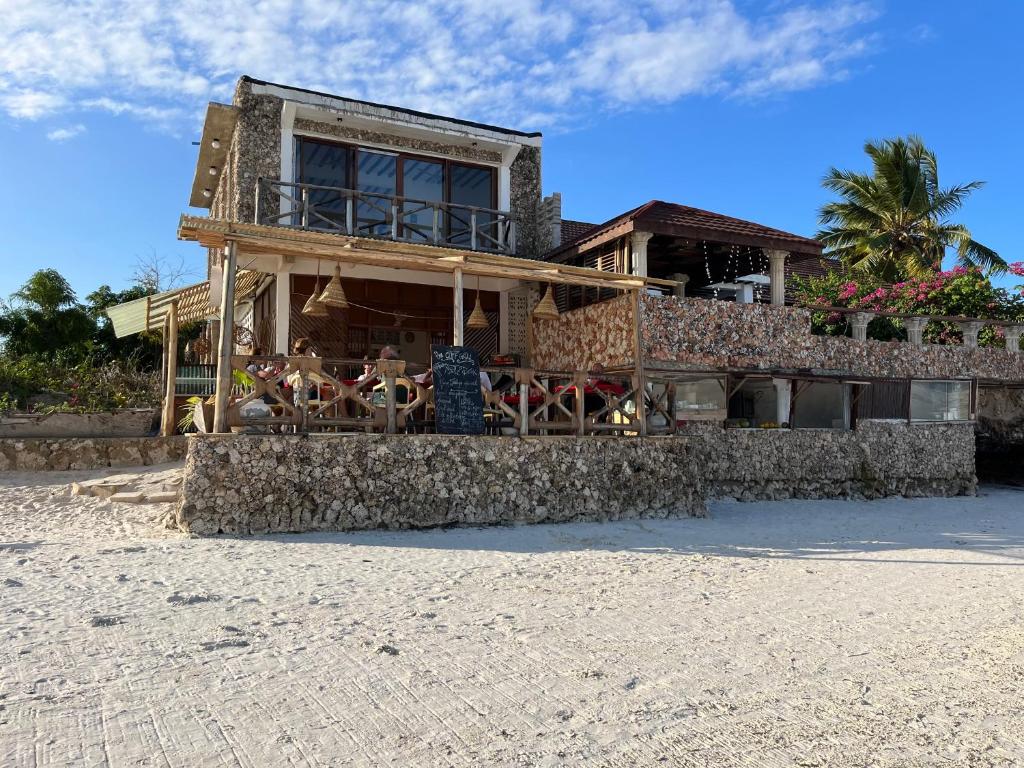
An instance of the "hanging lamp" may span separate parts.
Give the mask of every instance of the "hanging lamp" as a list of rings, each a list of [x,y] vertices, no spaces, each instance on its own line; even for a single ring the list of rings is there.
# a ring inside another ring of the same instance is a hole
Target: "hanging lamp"
[[[319,298],[319,303],[326,306],[342,309],[348,308],[349,305],[341,283],[340,274],[340,266],[335,265],[334,274]]]
[[[544,294],[540,301],[534,309],[531,316],[536,319],[557,319],[559,316],[559,312],[552,295],[552,288],[549,283]]]
[[[471,313],[466,322],[466,327],[471,328],[489,328],[489,323],[482,309],[480,297],[479,280],[479,275],[477,281],[477,287],[475,305]]]
[[[327,317],[329,314],[327,307],[322,304],[319,299],[319,269],[320,263],[318,259],[317,264],[317,270],[316,281],[313,292],[302,308],[301,313],[308,316],[317,317]]]

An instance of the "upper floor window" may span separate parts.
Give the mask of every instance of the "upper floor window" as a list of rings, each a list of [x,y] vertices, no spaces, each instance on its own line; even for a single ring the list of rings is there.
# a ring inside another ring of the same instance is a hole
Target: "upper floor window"
[[[400,238],[426,242],[432,239],[434,222],[434,203],[453,204],[438,222],[443,237],[450,243],[461,244],[469,242],[471,212],[459,206],[495,209],[497,205],[496,169],[449,160],[352,146],[302,137],[297,140],[297,179],[298,183],[334,188],[308,190],[310,205],[323,218],[310,217],[309,227],[328,226],[323,217],[340,224],[346,215],[346,197],[335,190],[354,190],[361,193],[354,212],[356,229],[360,234],[390,235],[391,209],[395,197],[406,198],[400,213]],[[478,226],[492,220],[493,214],[482,212],[477,214]]]

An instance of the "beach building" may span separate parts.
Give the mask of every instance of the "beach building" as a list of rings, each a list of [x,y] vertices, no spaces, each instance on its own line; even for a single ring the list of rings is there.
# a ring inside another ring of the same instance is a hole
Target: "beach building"
[[[820,242],[760,224],[671,202],[652,200],[601,224],[563,219],[561,195],[542,193],[542,135],[241,77],[232,103],[208,105],[189,204],[206,212],[182,215],[177,235],[207,250],[209,280],[109,310],[117,335],[164,328],[169,344],[165,429],[173,427],[177,405],[189,394],[214,396],[197,414],[207,437],[194,439],[190,467],[205,467],[219,449],[241,471],[275,453],[300,454],[298,438],[314,433],[326,453],[393,450],[396,465],[423,463],[423,446],[439,446],[448,463],[492,476],[498,463],[516,473],[530,460],[557,474],[559,466],[586,464],[573,487],[526,492],[524,481],[469,504],[468,518],[451,506],[421,519],[351,511],[373,505],[364,487],[357,505],[303,485],[300,517],[240,523],[239,503],[224,504],[224,493],[186,502],[185,524],[201,530],[288,530],[306,526],[301,516],[334,504],[334,516],[309,525],[331,527],[521,519],[529,513],[498,513],[501,504],[526,510],[539,492],[558,520],[589,515],[599,495],[624,497],[623,514],[671,513],[675,501],[693,513],[706,490],[740,496],[972,492],[974,481],[974,425],[980,407],[1024,383],[1019,325],[1005,325],[1006,349],[978,348],[978,331],[992,320],[959,317],[963,346],[925,345],[921,334],[930,317],[906,317],[907,342],[880,342],[866,338],[872,313],[850,311],[852,338],[813,335],[810,309],[794,306],[785,286],[789,276],[825,270]],[[430,349],[440,346],[472,348],[482,363],[481,406],[486,443],[448,440],[437,432]],[[178,324],[204,320],[205,333],[179,361],[174,340]],[[408,508],[429,498],[392,487],[381,505]],[[219,464],[205,488],[225,486],[241,478]],[[382,443],[378,435],[416,433],[417,437]],[[259,481],[259,492],[277,498],[271,483]]]

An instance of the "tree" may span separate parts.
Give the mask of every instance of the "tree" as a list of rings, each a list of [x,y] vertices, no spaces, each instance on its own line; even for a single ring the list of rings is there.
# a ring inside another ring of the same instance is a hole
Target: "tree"
[[[90,353],[96,324],[84,307],[77,302],[76,294],[62,275],[52,268],[35,272],[24,285],[12,295],[10,304],[4,306],[0,312],[0,335],[5,353],[12,356],[33,355],[48,359],[77,360]]]
[[[948,221],[970,194],[984,184],[978,181],[947,188],[939,187],[936,155],[926,148],[918,136],[865,143],[865,151],[873,163],[873,173],[867,174],[832,168],[821,182],[825,188],[839,195],[843,199],[823,205],[819,215],[820,230],[816,237],[853,272],[891,282],[919,277],[940,270],[947,247],[956,250],[959,267],[980,268],[989,273],[1003,273],[1007,263],[993,250],[975,241],[966,226]]]
[[[145,332],[128,336],[124,338],[117,338],[111,322],[104,312],[107,308],[145,297],[154,293],[153,289],[140,285],[136,285],[122,291],[113,291],[109,285],[102,285],[86,297],[86,309],[96,325],[93,337],[93,349],[96,357],[108,360],[114,359],[131,360],[141,367],[156,367],[161,364],[162,350],[162,338],[159,332]]]

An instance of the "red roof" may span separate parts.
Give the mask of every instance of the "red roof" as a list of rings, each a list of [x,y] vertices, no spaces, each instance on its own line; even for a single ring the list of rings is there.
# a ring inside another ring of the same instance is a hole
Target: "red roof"
[[[697,239],[714,240],[758,247],[786,249],[806,254],[820,254],[823,247],[818,241],[756,223],[696,208],[657,200],[652,201],[622,214],[598,226],[577,234],[575,240],[567,240],[563,235],[563,245],[548,254],[548,258],[573,246],[582,245],[607,231],[632,221],[632,229]]]
[[[561,241],[559,245],[566,244],[575,241],[583,235],[599,225],[593,223],[566,219],[561,219]]]

